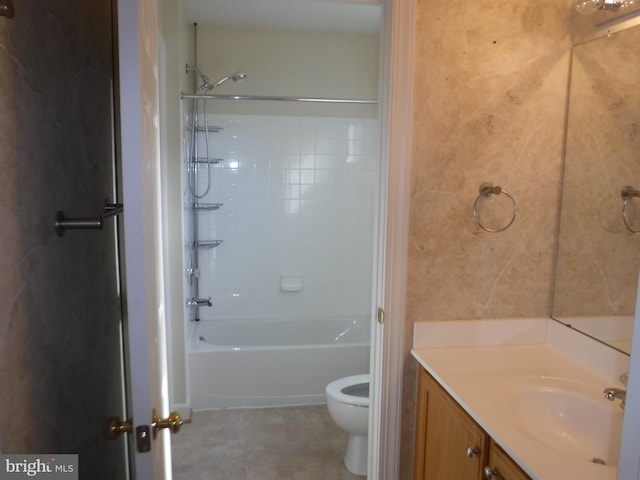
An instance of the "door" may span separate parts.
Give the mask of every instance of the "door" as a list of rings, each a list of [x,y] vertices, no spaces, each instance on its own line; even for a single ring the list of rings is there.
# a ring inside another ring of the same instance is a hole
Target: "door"
[[[162,250],[160,214],[158,104],[158,52],[157,19],[158,9],[156,0],[118,0],[117,8],[118,40],[118,93],[119,105],[117,133],[119,137],[122,200],[124,204],[123,252],[123,295],[125,306],[125,358],[127,381],[127,402],[133,429],[131,436],[131,472],[136,480],[162,480],[170,477],[169,431],[165,429],[158,431],[156,437],[151,426],[154,409],[163,419],[169,416],[163,287],[162,282]]]
[[[42,455],[45,462],[53,454],[76,454],[82,478],[105,480],[128,478],[124,442],[113,442],[104,435],[109,417],[123,413],[121,317],[113,220],[106,220],[102,231],[68,231],[61,237],[54,228],[58,211],[64,211],[67,218],[94,217],[103,212],[105,199],[113,201],[113,69],[111,1],[100,0],[68,0],[56,2],[14,0],[14,17],[0,17],[0,371],[2,375],[0,410],[4,413],[0,430],[0,453],[10,455]]]

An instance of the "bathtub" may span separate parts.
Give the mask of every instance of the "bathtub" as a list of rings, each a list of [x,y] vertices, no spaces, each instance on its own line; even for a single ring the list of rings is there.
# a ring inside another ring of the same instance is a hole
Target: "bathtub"
[[[191,407],[196,410],[237,407],[262,407],[319,404],[325,403],[325,386],[332,381],[345,376],[369,372],[370,317],[366,316],[351,316],[340,318],[267,319],[240,319],[191,322],[190,327],[188,361],[188,376]]]

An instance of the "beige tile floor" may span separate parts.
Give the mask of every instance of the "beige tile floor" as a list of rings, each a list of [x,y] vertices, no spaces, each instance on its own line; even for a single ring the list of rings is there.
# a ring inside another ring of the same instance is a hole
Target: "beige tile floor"
[[[366,477],[352,475],[344,466],[343,458],[346,447],[347,435],[332,422],[325,405],[310,406],[249,409],[226,409],[194,412],[192,416],[193,423],[184,425],[180,432],[172,436],[173,480],[362,480]]]

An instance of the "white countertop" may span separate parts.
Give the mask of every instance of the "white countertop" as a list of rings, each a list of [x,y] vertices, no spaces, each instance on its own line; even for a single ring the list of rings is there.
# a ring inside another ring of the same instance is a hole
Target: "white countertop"
[[[510,396],[518,388],[530,381],[534,382],[542,378],[552,382],[558,379],[578,385],[586,396],[605,403],[605,408],[612,408],[615,415],[624,415],[617,402],[611,403],[605,400],[602,391],[605,387],[622,386],[600,371],[589,368],[583,362],[591,356],[581,348],[576,359],[559,347],[563,342],[528,339],[522,344],[510,345],[502,339],[501,344],[476,346],[467,339],[451,343],[451,338],[460,338],[466,335],[451,335],[451,323],[445,326],[445,335],[441,337],[431,322],[425,322],[430,330],[426,336],[418,332],[413,338],[429,338],[426,342],[418,341],[411,353],[417,360],[456,400],[485,431],[534,479],[547,480],[563,480],[570,479],[591,480],[616,479],[617,465],[600,465],[581,457],[579,453],[571,454],[551,448],[531,434],[526,432],[515,419]],[[622,374],[621,366],[617,360],[611,366]],[[577,337],[571,339],[570,344],[575,345],[583,340]],[[438,347],[438,338],[444,339],[445,348]],[[499,330],[504,332],[506,323],[501,322]],[[559,330],[561,336],[565,334],[564,330]],[[462,328],[464,324],[453,327]]]

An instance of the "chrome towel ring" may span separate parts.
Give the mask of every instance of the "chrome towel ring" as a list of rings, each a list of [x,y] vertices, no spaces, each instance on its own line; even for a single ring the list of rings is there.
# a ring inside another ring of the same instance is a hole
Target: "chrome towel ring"
[[[640,233],[640,230],[634,230],[629,223],[627,216],[627,208],[628,204],[632,201],[634,197],[640,197],[640,191],[636,190],[631,186],[624,186],[621,191],[621,196],[623,200],[622,214],[622,218],[625,226],[630,232],[635,233]]]
[[[482,183],[479,188],[479,194],[474,203],[473,208],[473,217],[476,224],[485,231],[493,233],[502,232],[511,226],[515,220],[517,215],[517,205],[515,199],[505,190],[498,186],[488,183]],[[479,201],[483,198],[487,198],[492,195],[504,195],[510,199],[512,203],[513,214],[509,222],[501,228],[492,228],[488,227],[481,222],[478,213]]]

